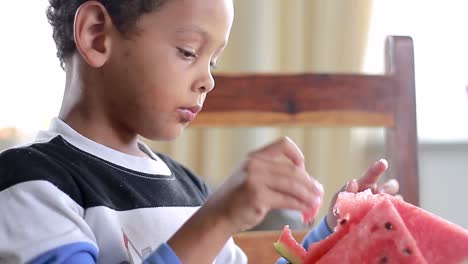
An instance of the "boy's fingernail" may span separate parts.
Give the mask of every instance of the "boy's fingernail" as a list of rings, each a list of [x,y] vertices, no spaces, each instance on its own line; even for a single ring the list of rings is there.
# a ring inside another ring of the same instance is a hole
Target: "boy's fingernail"
[[[351,181],[350,179],[346,184],[345,189],[343,190],[348,191]]]
[[[393,187],[397,187],[399,185],[397,180],[395,179],[391,179],[386,183],[389,185]]]
[[[391,179],[385,183],[382,187],[382,191],[383,190],[388,193],[395,193],[397,192],[399,188],[399,184],[397,180],[393,179]]]
[[[384,164],[385,168],[388,168],[388,161],[385,159],[383,158],[379,160],[378,163],[380,163]]]
[[[352,179],[349,181],[348,182],[346,186],[345,191],[352,192],[357,192],[358,187],[357,189],[358,184],[356,179]]]

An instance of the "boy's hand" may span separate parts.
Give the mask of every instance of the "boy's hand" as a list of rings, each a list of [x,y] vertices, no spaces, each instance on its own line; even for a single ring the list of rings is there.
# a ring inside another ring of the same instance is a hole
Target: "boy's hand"
[[[329,227],[333,229],[336,225],[336,218],[333,212],[333,208],[339,193],[340,192],[344,191],[356,193],[367,189],[371,189],[373,193],[387,193],[392,195],[396,195],[398,193],[399,187],[398,181],[391,179],[378,187],[377,182],[382,174],[385,172],[388,167],[388,163],[385,159],[381,159],[369,167],[362,176],[358,180],[354,179],[350,180],[347,184],[334,195],[330,204],[328,213],[327,218],[327,223]]]
[[[263,219],[269,210],[284,208],[298,210],[304,212],[313,207],[320,207],[323,194],[323,188],[321,184],[307,174],[304,167],[303,156],[297,145],[286,137],[249,154],[234,173],[210,198],[204,205],[215,209],[214,211],[221,214],[222,218],[227,220],[232,228],[232,233],[243,231],[256,225]]]

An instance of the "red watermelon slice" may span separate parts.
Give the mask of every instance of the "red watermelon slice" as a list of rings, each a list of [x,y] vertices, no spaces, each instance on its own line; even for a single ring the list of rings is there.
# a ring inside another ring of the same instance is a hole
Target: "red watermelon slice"
[[[279,253],[283,257],[293,264],[303,264],[307,252],[293,237],[288,225],[285,225],[278,241],[273,244],[275,248]]]
[[[391,203],[388,199],[383,199],[376,203],[373,207],[358,224],[350,227],[348,233],[341,239],[324,255],[316,262],[305,262],[308,263],[327,264],[338,263],[378,263],[425,264],[426,262],[418,248],[415,241],[407,229],[398,213]]]
[[[339,194],[335,207],[335,211],[338,215],[338,223],[334,233],[327,238],[311,245],[304,260],[304,264],[323,263],[350,263],[343,260],[347,258],[353,263],[352,259],[358,256],[366,260],[374,256],[384,253],[393,259],[381,258],[382,263],[392,263],[395,258],[402,263],[425,263],[424,259],[429,263],[437,264],[442,263],[452,264],[468,263],[468,231],[460,227],[422,209],[387,194],[372,194],[369,190],[355,194],[344,192]],[[376,236],[371,236],[372,223],[382,222],[384,219],[391,219],[398,228],[398,232],[393,232],[392,239],[384,239],[384,235]],[[401,245],[396,246],[395,241],[404,241],[410,250],[410,262],[402,262]],[[366,241],[362,241],[363,233],[370,237]],[[302,249],[294,248],[295,252],[302,252]],[[331,256],[342,256],[340,259]],[[357,263],[366,263],[359,260]],[[362,250],[363,246],[367,250]],[[291,235],[290,239],[294,240]],[[290,242],[291,245],[296,245]]]
[[[350,228],[354,224],[349,222],[347,218],[343,218],[335,229],[334,233],[325,239],[321,241],[311,244],[309,248],[308,252],[306,256],[305,263],[314,263],[320,259],[324,255],[340,240],[347,234]]]
[[[352,213],[352,220],[358,221],[364,217],[373,206],[383,198],[387,196],[386,194],[374,194],[368,189],[359,193],[343,192],[339,193],[339,194],[334,207],[334,213],[338,218],[338,219],[343,217],[348,214]]]
[[[317,261],[326,253],[340,240],[346,235],[351,227],[359,223],[359,222],[368,212],[372,206],[378,200],[373,198],[372,193],[369,189],[365,191],[357,194],[351,199],[358,200],[360,205],[365,204],[369,206],[361,206],[354,208],[353,214],[351,218],[350,218],[349,214],[345,215],[342,213],[345,216],[340,216],[336,227],[333,234],[321,241],[314,243],[310,245],[306,259],[306,263],[314,263]]]
[[[347,214],[359,217],[367,210],[384,197],[388,197],[392,202],[403,220],[406,226],[416,241],[419,248],[425,258],[429,263],[440,264],[458,264],[464,261],[468,261],[468,231],[436,215],[387,194],[373,194],[368,191],[356,194],[343,192],[339,194],[335,207],[335,211],[340,215]]]
[[[417,242],[419,248],[425,257],[430,263],[437,264],[453,264],[468,263],[468,231],[436,215],[403,201],[394,199],[393,203],[414,238]]]

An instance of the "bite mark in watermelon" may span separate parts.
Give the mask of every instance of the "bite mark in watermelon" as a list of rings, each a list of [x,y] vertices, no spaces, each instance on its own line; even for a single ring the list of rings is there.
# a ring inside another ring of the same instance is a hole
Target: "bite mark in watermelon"
[[[285,225],[278,241],[273,244],[275,248],[281,256],[288,260],[291,264],[303,264],[307,252],[293,237],[288,225]]]

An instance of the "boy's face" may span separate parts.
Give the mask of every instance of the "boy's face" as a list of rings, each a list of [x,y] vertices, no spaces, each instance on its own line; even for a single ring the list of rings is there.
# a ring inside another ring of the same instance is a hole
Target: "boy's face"
[[[104,81],[103,104],[113,123],[130,133],[136,133],[153,140],[168,140],[176,138],[187,124],[192,120],[203,104],[207,93],[215,86],[211,73],[211,67],[216,61],[227,43],[233,19],[233,7],[232,0],[169,0],[160,10],[144,15],[137,21],[137,34],[129,39],[117,34],[111,37],[112,52],[102,72]]]

